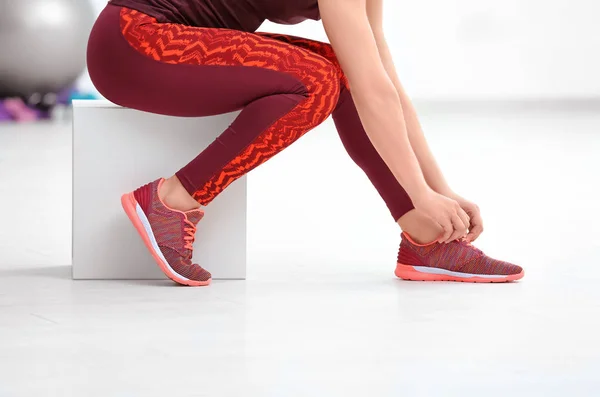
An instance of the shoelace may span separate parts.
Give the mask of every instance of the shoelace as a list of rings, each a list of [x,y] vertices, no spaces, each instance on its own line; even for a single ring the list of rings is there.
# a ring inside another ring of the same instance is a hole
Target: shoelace
[[[193,244],[195,240],[195,236],[197,228],[192,222],[187,219],[184,219],[184,222],[190,227],[184,227],[184,231],[188,234],[187,235],[183,237],[185,241],[186,242],[184,246],[186,249],[193,250]]]
[[[468,247],[474,250],[479,256],[486,255],[481,250],[474,246],[464,238],[461,239],[457,241],[464,246]]]

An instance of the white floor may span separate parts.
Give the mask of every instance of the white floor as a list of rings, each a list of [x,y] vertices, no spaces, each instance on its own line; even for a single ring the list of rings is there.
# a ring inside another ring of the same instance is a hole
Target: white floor
[[[402,282],[392,277],[399,234],[382,203],[359,170],[347,159],[330,122],[252,174],[250,179],[249,276],[248,281],[218,281],[208,288],[180,288],[167,281],[99,281],[77,282],[70,281],[70,137],[68,125],[0,126],[0,397],[79,396],[91,397],[222,396],[598,396],[600,392],[600,216],[598,207],[600,156],[600,106],[581,103],[568,106],[488,105],[467,112],[465,107],[421,106],[428,136],[454,189],[481,205],[487,228],[478,245],[492,255],[522,264],[527,270],[523,282],[501,285]]]

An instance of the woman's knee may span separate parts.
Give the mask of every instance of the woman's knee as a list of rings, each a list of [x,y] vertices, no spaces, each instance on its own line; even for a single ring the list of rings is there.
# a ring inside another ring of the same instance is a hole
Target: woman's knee
[[[325,120],[334,110],[338,102],[340,91],[340,83],[335,66],[329,62],[319,70],[319,76],[315,76],[314,81],[316,82],[311,86],[310,95],[315,96],[314,105],[319,116],[319,123]]]

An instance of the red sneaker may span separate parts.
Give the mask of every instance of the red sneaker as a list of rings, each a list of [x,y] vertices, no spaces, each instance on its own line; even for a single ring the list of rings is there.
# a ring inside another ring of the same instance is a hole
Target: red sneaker
[[[205,214],[201,209],[184,212],[168,208],[159,198],[158,191],[164,180],[160,179],[122,196],[121,200],[124,210],[142,238],[145,244],[161,269],[169,278],[180,284],[191,286],[202,286],[209,285],[211,281],[211,274],[200,266],[192,263],[193,244],[195,238],[196,226]]]
[[[402,232],[402,240],[400,246],[395,276],[405,280],[426,281],[455,281],[481,283],[493,283],[515,281],[524,277],[524,270],[517,265],[493,259],[487,256],[480,250],[463,240],[459,240],[444,244],[435,242],[423,245],[415,243],[408,234]]]

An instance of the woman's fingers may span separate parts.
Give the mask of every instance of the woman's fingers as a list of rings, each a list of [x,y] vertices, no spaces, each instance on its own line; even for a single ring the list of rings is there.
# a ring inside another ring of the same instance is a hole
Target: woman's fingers
[[[447,241],[453,233],[454,229],[454,228],[450,219],[446,219],[445,221],[440,223],[441,228],[442,227],[444,231],[442,235],[438,240],[439,243],[443,243]]]
[[[445,240],[446,243],[448,243],[462,237],[466,234],[467,228],[464,223],[460,216],[458,214],[454,214],[452,218],[453,230],[454,228],[453,232],[448,239]]]
[[[458,214],[462,221],[464,225],[464,230],[465,228],[464,235],[460,237],[462,237],[467,234],[467,232],[470,226],[471,222],[469,215],[459,206],[458,213]]]
[[[483,221],[481,216],[479,212],[477,212],[472,216],[471,221],[471,223],[469,233],[467,236],[467,240],[468,242],[472,242],[474,241],[480,236],[484,229],[483,226]]]

